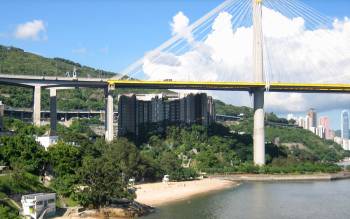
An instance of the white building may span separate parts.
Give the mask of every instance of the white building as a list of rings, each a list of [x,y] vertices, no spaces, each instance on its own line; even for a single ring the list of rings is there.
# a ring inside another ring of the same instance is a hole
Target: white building
[[[304,128],[305,126],[305,118],[301,117],[299,117],[297,121],[297,125],[300,127]]]
[[[342,146],[344,150],[349,150],[349,140],[347,139],[343,139],[342,142]]]
[[[312,126],[311,117],[307,115],[305,118],[305,126],[302,128],[309,130],[310,130],[310,129]]]
[[[46,152],[50,146],[57,144],[58,140],[58,136],[42,136],[40,137],[36,137],[36,141],[45,148]]]
[[[56,194],[54,193],[36,193],[38,194],[23,195],[21,199],[22,207],[21,215],[25,217],[25,218],[36,219],[42,216],[44,216],[55,215],[56,209]]]
[[[335,142],[340,145],[342,145],[343,141],[344,140],[340,137],[334,137],[334,142]]]
[[[349,139],[349,111],[345,110],[344,109],[341,113],[341,137],[344,139]]]
[[[309,129],[312,133],[316,134],[316,132],[317,128],[315,127],[309,127]]]
[[[319,125],[316,129],[316,136],[317,134],[320,138],[325,139],[325,128],[323,126]]]
[[[350,140],[348,139],[344,139],[340,137],[334,137],[334,139],[333,139],[335,143],[340,144],[344,150],[350,150]]]

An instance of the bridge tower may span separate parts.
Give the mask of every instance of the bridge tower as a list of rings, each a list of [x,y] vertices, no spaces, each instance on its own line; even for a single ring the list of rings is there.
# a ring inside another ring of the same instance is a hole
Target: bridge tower
[[[253,91],[254,97],[254,131],[253,135],[254,157],[254,164],[261,166],[265,164],[265,141],[264,118],[265,115],[264,110],[264,88],[260,88]],[[253,64],[254,78],[255,82],[264,82],[263,70],[263,43],[262,20],[262,0],[252,0],[253,10]]]

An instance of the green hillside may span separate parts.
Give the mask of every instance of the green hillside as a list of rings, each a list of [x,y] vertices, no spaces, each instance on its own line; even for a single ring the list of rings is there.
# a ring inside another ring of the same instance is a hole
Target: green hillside
[[[341,146],[332,141],[326,140],[320,138],[309,130],[305,130],[297,127],[283,127],[275,125],[269,124],[269,120],[267,120],[266,131],[266,140],[275,144],[279,146],[288,148],[291,154],[292,155],[301,159],[309,160],[314,161],[337,161],[347,156],[350,156],[350,153],[343,150]],[[231,126],[231,130],[238,132],[244,132],[248,134],[253,134],[253,120],[254,119],[250,118]]]
[[[93,68],[86,66],[80,64],[72,61],[61,58],[47,58],[42,56],[27,52],[19,48],[2,46],[0,44],[0,74],[11,74],[34,75],[61,76],[65,76],[65,72],[72,72],[74,67],[77,69],[76,71],[79,77],[101,77],[105,78],[114,76],[115,73]]]
[[[75,67],[78,77],[82,77],[109,78],[117,74],[115,73],[96,69],[68,60],[61,58],[48,58],[27,52],[19,48],[2,46],[0,44],[0,74],[36,75],[59,76],[65,76],[65,72],[72,72]],[[103,89],[78,88],[80,89],[65,90],[61,90],[57,92],[58,110],[73,110],[77,109],[84,110],[104,110],[104,93]],[[29,88],[25,88],[1,85],[0,86],[0,101],[9,106],[14,107],[29,108],[32,106],[33,90]],[[160,92],[170,92],[163,90],[146,90],[124,89],[117,89],[115,92],[115,96],[121,93],[127,93],[132,92],[137,93]],[[49,109],[49,92],[46,90],[42,90],[42,109]]]

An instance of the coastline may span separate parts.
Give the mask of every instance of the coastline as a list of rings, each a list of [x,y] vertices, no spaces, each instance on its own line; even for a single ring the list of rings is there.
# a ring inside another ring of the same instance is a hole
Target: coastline
[[[137,191],[136,190],[137,197],[136,201],[148,205],[155,207],[161,206],[169,203],[188,199],[194,196],[236,187],[245,182],[273,182],[284,181],[288,182],[297,181],[330,181],[335,180],[350,179],[350,172],[341,172],[337,173],[326,173],[304,174],[238,174],[216,175],[212,175],[207,178],[200,180],[182,182],[156,183],[149,183],[136,185]]]
[[[206,194],[211,192],[223,190],[236,187],[240,185],[240,183],[229,179],[223,179],[213,177],[215,178],[207,178],[199,180],[181,182],[157,183],[149,183],[136,185],[137,190],[136,192],[137,196],[136,201],[150,206],[157,207],[173,202],[184,200],[197,195]]]
[[[147,206],[158,207],[175,202],[182,201],[189,199],[192,197],[208,194],[227,189],[235,188],[245,182],[275,182],[320,181],[328,181],[346,179],[350,179],[350,172],[340,172],[338,173],[295,174],[238,174],[216,175],[210,175],[208,178],[190,181],[162,183],[163,182],[139,184],[135,185],[137,197],[135,201]],[[91,210],[85,211],[85,213],[81,215],[78,213],[77,208],[71,208],[66,214],[60,217],[54,217],[62,219],[69,218],[71,219],[76,218],[99,218],[101,215],[95,211]],[[128,214],[131,212],[129,212],[119,208],[107,208],[102,211],[107,212],[117,215],[128,218],[134,217]],[[118,217],[110,217],[113,218],[120,218]]]
[[[325,173],[303,174],[221,174],[213,175],[209,176],[209,178],[213,178],[227,180],[231,180],[239,182],[247,182],[252,181],[252,182],[256,181],[256,182],[260,181],[262,182],[285,181],[330,181],[335,180],[350,179],[350,172],[340,172],[338,173]]]

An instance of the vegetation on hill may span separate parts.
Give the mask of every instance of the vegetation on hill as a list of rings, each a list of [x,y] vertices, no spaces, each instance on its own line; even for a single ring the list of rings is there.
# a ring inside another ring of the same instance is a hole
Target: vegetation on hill
[[[246,118],[249,118],[253,116],[253,112],[252,108],[246,107],[240,107],[234,106],[230,104],[227,104],[219,100],[214,100],[215,108],[217,114],[233,116],[239,116],[240,114],[245,115],[242,117]]]
[[[74,67],[76,68],[77,76],[82,77],[108,78],[115,75],[115,73],[93,68],[86,66],[80,64],[72,61],[61,58],[47,58],[42,56],[27,52],[19,48],[2,46],[0,44],[0,74],[13,74],[47,76],[65,76],[66,72],[72,72]]]
[[[78,77],[109,78],[116,75],[115,73],[92,68],[72,61],[60,58],[48,58],[27,52],[21,49],[13,47],[0,46],[0,74],[36,75],[59,76],[66,76],[66,72],[72,72],[75,67]],[[59,110],[104,110],[104,90],[102,89],[78,88],[80,89],[62,90],[57,91],[57,106]],[[28,108],[32,107],[33,93],[33,89],[28,88],[0,85],[0,101],[11,107]],[[122,93],[152,93],[171,92],[166,90],[151,90],[129,89],[117,89],[114,93],[115,98]],[[49,90],[42,90],[42,109],[49,109]]]
[[[341,146],[334,142],[329,140],[322,139],[313,133],[311,131],[296,127],[281,127],[270,124],[266,126],[265,130],[266,140],[275,144],[281,147],[287,147],[291,154],[293,154],[296,158],[313,162],[334,162],[338,161],[343,158],[350,156],[349,152],[343,150]],[[233,131],[240,132],[244,132],[248,134],[253,134],[253,119],[251,118],[246,120],[241,121],[237,124],[230,127]]]

